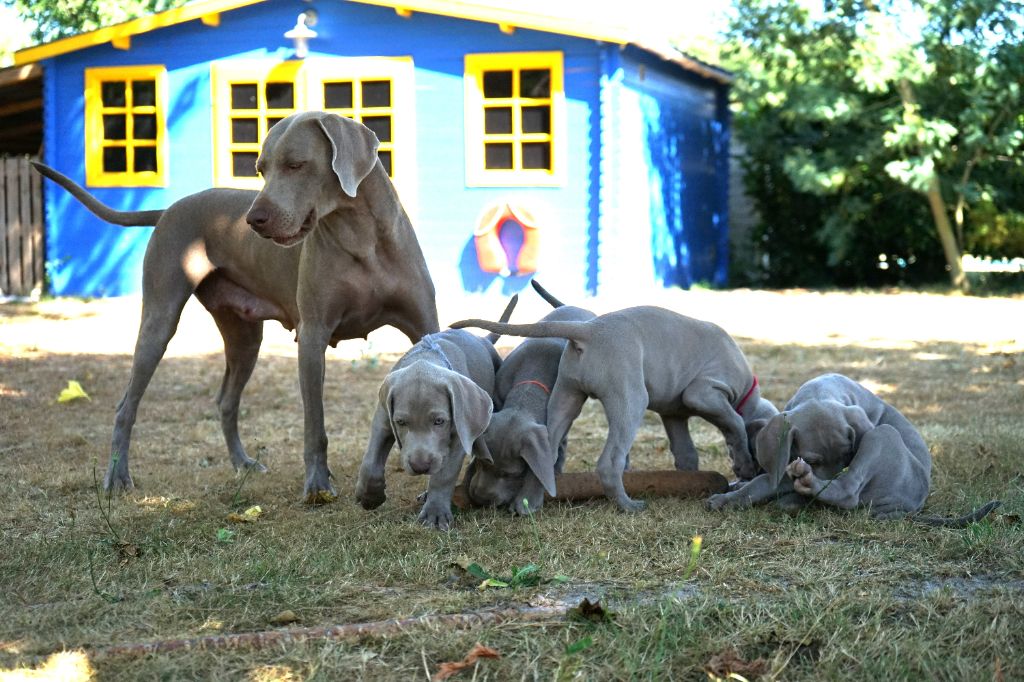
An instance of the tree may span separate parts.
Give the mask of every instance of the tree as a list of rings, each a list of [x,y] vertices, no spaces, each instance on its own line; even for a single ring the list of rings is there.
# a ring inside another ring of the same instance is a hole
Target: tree
[[[747,166],[750,188],[761,210],[766,251],[773,257],[775,283],[874,283],[892,278],[928,280],[946,270],[954,287],[968,288],[959,264],[965,246],[980,244],[979,235],[1001,233],[1005,239],[988,239],[986,249],[1012,248],[1018,240],[1009,227],[1024,230],[1024,200],[1016,192],[1024,173],[1020,152],[1024,146],[1024,57],[1021,3],[996,0],[826,0],[812,12],[804,0],[736,0],[724,59],[737,74],[735,130],[749,151]],[[785,239],[794,221],[802,236]],[[823,254],[823,266],[809,262]]]
[[[185,0],[3,0],[4,4],[14,8],[22,17],[33,17],[36,25],[32,32],[32,39],[38,42],[48,42],[132,19],[144,15],[158,12],[184,4]]]

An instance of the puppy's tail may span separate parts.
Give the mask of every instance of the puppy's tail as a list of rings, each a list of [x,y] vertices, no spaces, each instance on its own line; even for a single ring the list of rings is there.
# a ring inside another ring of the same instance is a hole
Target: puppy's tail
[[[564,306],[564,303],[552,295],[534,279],[530,279],[530,283],[534,290],[547,302],[554,308],[559,308]]]
[[[927,525],[941,527],[963,528],[984,518],[995,509],[1001,505],[1001,501],[997,500],[993,500],[965,515],[955,518],[932,516],[926,516],[914,515],[910,517],[913,521]]]
[[[118,211],[107,206],[99,201],[71,179],[47,165],[33,161],[32,164],[39,173],[55,182],[66,190],[96,216],[109,223],[122,226],[155,226],[165,210],[127,211]]]
[[[592,329],[591,321],[544,321],[528,324],[508,324],[478,319],[465,319],[449,325],[454,329],[472,327],[483,329],[500,334],[536,338],[566,338],[581,348],[591,339]]]
[[[503,324],[508,322],[518,302],[518,294],[514,294],[506,306],[499,319],[499,322]],[[493,346],[502,334],[492,332],[485,337]]]

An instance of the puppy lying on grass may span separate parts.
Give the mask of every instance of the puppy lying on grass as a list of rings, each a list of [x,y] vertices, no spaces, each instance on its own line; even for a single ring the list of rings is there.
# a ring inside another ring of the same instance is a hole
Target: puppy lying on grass
[[[731,492],[711,496],[706,502],[708,509],[743,508],[774,500],[785,508],[799,508],[813,501],[845,509],[868,507],[873,518],[897,518],[915,514],[923,507],[929,493],[932,460],[929,449],[915,427],[897,410],[857,382],[838,374],[825,374],[803,384],[781,412],[767,421],[756,437],[756,459],[765,472]],[[914,520],[934,525],[963,525],[982,518],[1000,504],[994,501],[959,519],[914,516]]]

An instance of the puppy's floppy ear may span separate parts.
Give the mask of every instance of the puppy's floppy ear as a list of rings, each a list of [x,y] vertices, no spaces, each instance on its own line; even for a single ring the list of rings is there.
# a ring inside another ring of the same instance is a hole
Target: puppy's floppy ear
[[[554,453],[550,452],[548,433],[546,428],[538,423],[523,432],[520,449],[520,455],[543,486],[547,493],[553,497],[556,493]]]
[[[843,407],[843,415],[846,420],[848,425],[854,429],[856,437],[855,448],[858,447],[861,439],[865,434],[875,428],[875,425],[871,422],[866,413],[860,406],[853,405]]]
[[[393,418],[395,371],[386,376],[379,389],[378,396],[380,409],[384,410],[387,416],[387,420],[399,449],[402,449],[402,443]]]
[[[446,388],[448,393],[452,419],[452,425],[463,453],[469,453],[473,451],[475,441],[480,438],[488,426],[493,409],[493,403],[490,395],[471,380],[455,372],[447,372]]]
[[[756,460],[768,475],[773,487],[777,487],[781,483],[791,456],[793,440],[796,430],[789,421],[786,413],[782,413],[770,419],[757,435],[756,442]]]
[[[482,435],[474,440],[471,454],[474,461],[478,459],[493,465],[493,458],[487,445],[485,439]]]
[[[377,162],[377,153],[379,142],[375,134],[363,124],[335,114],[327,114],[316,119],[330,142],[332,150],[332,167],[344,192],[350,197],[355,197],[359,185],[370,173]]]

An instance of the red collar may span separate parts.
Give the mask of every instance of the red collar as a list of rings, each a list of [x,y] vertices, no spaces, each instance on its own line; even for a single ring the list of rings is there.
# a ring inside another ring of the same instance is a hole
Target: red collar
[[[758,386],[758,380],[755,374],[754,376],[752,385],[735,407],[735,411],[742,416],[742,409],[744,405],[753,393]]]
[[[532,380],[525,380],[518,382],[514,384],[513,388],[520,385],[529,384],[535,385],[541,388],[545,393],[550,395],[550,389],[546,385],[539,381],[530,379]]]

